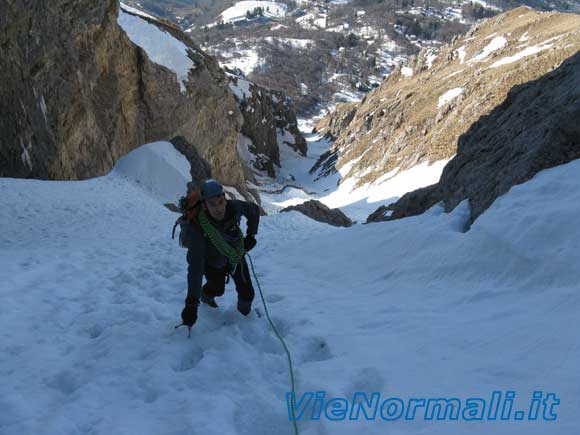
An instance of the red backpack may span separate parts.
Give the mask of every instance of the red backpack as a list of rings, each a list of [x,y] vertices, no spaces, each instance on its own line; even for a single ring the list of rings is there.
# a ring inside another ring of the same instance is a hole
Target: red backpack
[[[183,217],[190,223],[197,222],[201,206],[201,191],[197,188],[193,188],[185,198],[185,203],[182,209]]]
[[[201,194],[199,188],[194,188],[189,191],[187,195],[179,199],[179,208],[181,215],[176,221],[172,233],[172,239],[175,239],[175,230],[178,225],[180,226],[179,245],[185,248],[189,248],[189,247],[186,241],[187,239],[186,235],[188,231],[188,226],[191,224],[198,224],[198,218],[201,207]]]

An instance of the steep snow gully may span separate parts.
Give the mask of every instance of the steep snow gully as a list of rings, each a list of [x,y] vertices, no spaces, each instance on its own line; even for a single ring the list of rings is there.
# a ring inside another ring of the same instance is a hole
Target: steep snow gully
[[[305,190],[286,189],[280,195],[265,194],[263,199],[270,214],[262,218],[253,258],[274,321],[292,352],[297,380],[297,406],[303,414],[298,424],[302,434],[574,434],[579,426],[580,300],[578,266],[580,259],[580,231],[576,222],[580,209],[580,161],[544,171],[497,200],[466,234],[462,232],[467,204],[446,215],[437,205],[424,215],[391,222],[337,229],[311,220],[297,212],[275,213],[283,202],[310,199],[306,192],[319,192],[321,200],[341,188],[327,181],[313,182],[308,175],[294,173]],[[288,369],[282,347],[256,309],[246,319],[237,312],[231,283],[217,310],[202,306],[190,340],[183,329],[175,330],[186,291],[186,253],[169,237],[176,216],[161,205],[180,196],[189,173],[187,164],[168,143],[154,143],[140,148],[123,159],[109,175],[84,181],[60,182],[0,178],[0,241],[0,434],[293,434],[287,411]],[[430,419],[420,407],[409,420],[409,398],[491,398],[493,391],[514,392],[513,410],[527,410],[534,391],[557,394],[556,421],[522,419],[467,421],[462,411],[459,419]],[[395,408],[381,409],[376,419],[331,419],[345,402],[326,403],[334,397],[350,401],[356,393],[378,393]],[[379,199],[358,194],[351,205],[346,191],[342,203],[357,214],[376,209]],[[318,402],[306,403],[307,392],[318,393]],[[314,159],[321,142],[310,136]],[[318,420],[314,418],[321,403],[325,406]],[[286,168],[292,167],[292,156],[286,156]]]

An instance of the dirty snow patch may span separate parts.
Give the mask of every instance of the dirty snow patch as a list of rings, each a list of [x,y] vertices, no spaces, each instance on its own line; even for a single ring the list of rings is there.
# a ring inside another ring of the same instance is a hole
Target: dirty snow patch
[[[426,62],[428,69],[431,69],[434,61],[436,58],[437,57],[437,53],[432,50],[429,50],[427,53],[426,58]]]
[[[493,64],[488,68],[494,68],[511,63],[518,61],[528,56],[532,55],[549,48],[553,45],[551,44],[540,46],[536,46],[528,47],[515,55],[503,58]]]
[[[157,18],[151,15],[140,10],[127,5],[121,2],[120,5],[121,10],[132,14],[141,16],[147,18],[157,20]]]
[[[305,49],[310,47],[314,44],[314,40],[310,39],[287,38],[275,37],[265,37],[264,40],[271,44],[278,44],[291,46],[293,48]]]
[[[438,104],[438,108],[440,108],[449,102],[463,93],[463,88],[454,88],[450,90],[449,90],[439,97]]]
[[[457,51],[460,62],[460,64],[463,64],[465,60],[466,55],[465,46],[460,46]]]
[[[238,50],[234,53],[222,53],[222,56],[228,59],[220,62],[220,66],[234,70],[239,69],[246,77],[260,65],[260,58],[256,50],[252,49],[248,49],[246,50]]]
[[[469,60],[469,62],[477,62],[482,61],[488,57],[492,53],[503,48],[507,45],[507,41],[505,37],[499,36],[493,39],[483,50],[481,53]]]
[[[242,101],[251,96],[252,94],[250,90],[250,82],[236,76],[230,75],[230,80],[229,87],[232,92],[238,101]]]

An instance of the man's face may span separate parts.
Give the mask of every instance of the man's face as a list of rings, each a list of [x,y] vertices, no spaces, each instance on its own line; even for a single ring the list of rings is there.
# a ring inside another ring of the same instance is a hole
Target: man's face
[[[223,220],[225,216],[226,206],[226,200],[224,194],[219,196],[210,198],[205,201],[205,207],[208,211],[211,217],[216,220],[219,221]]]

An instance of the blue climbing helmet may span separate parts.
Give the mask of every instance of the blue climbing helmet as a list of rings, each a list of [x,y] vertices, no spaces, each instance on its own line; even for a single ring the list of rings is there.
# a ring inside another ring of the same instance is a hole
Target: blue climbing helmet
[[[212,179],[208,179],[202,184],[201,189],[201,200],[204,201],[210,198],[219,196],[224,195],[224,191],[222,185],[217,182],[216,180]]]

